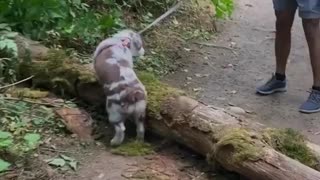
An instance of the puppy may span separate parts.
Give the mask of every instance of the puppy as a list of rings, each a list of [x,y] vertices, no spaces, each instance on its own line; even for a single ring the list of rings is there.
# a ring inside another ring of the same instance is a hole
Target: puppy
[[[147,93],[144,86],[137,77],[133,69],[133,57],[143,56],[145,51],[143,47],[142,37],[137,33],[131,30],[124,30],[101,42],[97,47],[93,55],[94,61],[94,67],[97,78],[102,86],[106,95],[106,109],[109,121],[115,127],[115,134],[110,143],[113,146],[118,146],[123,142],[125,135],[125,120],[129,118],[135,120],[137,135],[137,140],[143,141],[145,132],[144,123],[147,101]]]

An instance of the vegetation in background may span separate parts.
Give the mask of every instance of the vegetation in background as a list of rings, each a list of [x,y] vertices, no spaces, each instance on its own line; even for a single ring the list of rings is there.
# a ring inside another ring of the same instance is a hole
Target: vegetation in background
[[[216,10],[216,16],[219,18],[226,18],[230,17],[234,9],[234,1],[232,0],[212,0],[213,4],[214,3]]]
[[[1,82],[7,81],[11,82],[16,80],[16,75],[17,61],[18,51],[17,46],[13,39],[17,34],[18,33],[12,32],[12,31],[8,24],[1,23],[0,26],[0,84],[1,86]]]

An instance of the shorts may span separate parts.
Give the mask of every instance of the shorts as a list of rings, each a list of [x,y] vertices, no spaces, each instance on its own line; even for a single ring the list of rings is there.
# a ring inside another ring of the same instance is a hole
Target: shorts
[[[296,10],[298,7],[299,12],[299,16],[304,19],[316,19],[320,18],[320,0],[273,0],[274,8],[277,11],[292,10]]]

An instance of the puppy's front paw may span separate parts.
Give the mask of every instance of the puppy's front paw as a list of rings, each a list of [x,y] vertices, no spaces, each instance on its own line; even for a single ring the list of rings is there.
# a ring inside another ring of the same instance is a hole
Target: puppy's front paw
[[[118,146],[122,144],[122,141],[118,140],[120,139],[114,138],[110,141],[110,145],[114,147],[114,146]]]

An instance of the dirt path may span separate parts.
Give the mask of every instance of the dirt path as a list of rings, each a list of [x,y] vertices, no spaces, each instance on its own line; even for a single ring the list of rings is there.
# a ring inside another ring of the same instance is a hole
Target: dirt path
[[[311,69],[309,61],[308,53],[300,18],[296,18],[293,30],[293,44],[287,72],[289,82],[288,87],[288,92],[284,94],[277,94],[272,96],[262,97],[255,94],[255,89],[257,85],[269,78],[274,70],[274,53],[273,48],[274,38],[274,23],[275,19],[273,11],[272,1],[250,0],[238,0],[233,20],[225,24],[222,33],[218,35],[217,39],[213,41],[216,44],[228,46],[235,43],[235,51],[237,55],[228,50],[209,47],[204,47],[200,50],[198,45],[192,45],[190,49],[195,49],[196,52],[202,52],[193,54],[191,63],[187,64],[187,73],[182,71],[173,75],[169,79],[173,79],[175,85],[177,81],[182,88],[189,80],[188,89],[190,90],[201,87],[203,89],[199,93],[199,98],[204,102],[218,106],[227,106],[232,104],[253,112],[257,116],[256,120],[260,121],[265,124],[276,127],[288,127],[300,130],[316,143],[320,143],[320,114],[305,115],[298,112],[299,105],[306,100],[312,82]],[[211,75],[200,79],[193,75],[198,73]],[[192,79],[186,80],[189,75]]]

